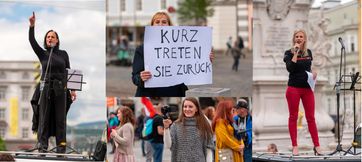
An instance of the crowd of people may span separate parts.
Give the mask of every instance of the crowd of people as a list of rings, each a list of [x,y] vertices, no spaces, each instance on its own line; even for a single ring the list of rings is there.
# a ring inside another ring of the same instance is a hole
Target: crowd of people
[[[115,148],[110,152],[114,154],[113,161],[117,161],[135,162],[134,143],[135,140],[141,140],[142,155],[145,156],[147,162],[162,162],[163,154],[166,149],[171,150],[171,161],[180,162],[206,162],[219,161],[220,158],[235,162],[251,162],[252,154],[252,118],[249,109],[248,101],[244,99],[240,99],[235,102],[233,99],[224,99],[218,100],[216,105],[208,105],[200,104],[199,99],[192,97],[186,97],[181,103],[179,114],[177,119],[173,119],[163,113],[161,109],[161,104],[154,106],[155,113],[152,117],[145,112],[146,107],[141,109],[141,114],[136,118],[133,111],[126,106],[122,106],[115,111],[110,113],[108,120],[109,140]],[[152,133],[146,137],[145,133],[148,126]],[[150,127],[149,123],[152,123]]]

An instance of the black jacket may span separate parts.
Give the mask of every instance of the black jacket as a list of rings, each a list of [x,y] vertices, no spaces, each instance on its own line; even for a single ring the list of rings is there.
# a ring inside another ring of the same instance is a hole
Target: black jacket
[[[168,87],[152,88],[146,88],[144,87],[144,83],[141,78],[140,76],[140,72],[145,70],[144,69],[144,49],[142,44],[141,46],[137,47],[135,53],[133,64],[132,79],[133,83],[137,86],[137,90],[135,96],[138,97],[144,96],[151,97],[165,97],[163,96],[172,97],[181,97],[185,96],[185,91],[189,89],[187,87],[184,83],[173,86]]]
[[[306,71],[311,72],[311,66],[313,58],[312,56],[312,52],[308,49],[307,51],[308,55],[303,57],[298,55],[297,61],[296,63],[292,61],[291,61],[293,57],[293,52],[292,54],[291,50],[287,50],[284,55],[284,61],[286,64],[286,69],[288,70],[289,74],[288,86],[290,86],[302,88],[310,88],[310,87],[307,81],[308,80],[308,76],[306,72]]]

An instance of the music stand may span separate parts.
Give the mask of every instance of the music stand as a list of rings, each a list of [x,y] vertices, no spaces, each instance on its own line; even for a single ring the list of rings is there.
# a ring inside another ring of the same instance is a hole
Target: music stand
[[[67,89],[69,90],[82,91],[82,85],[87,83],[85,82],[83,82],[83,74],[81,70],[69,69],[67,69],[67,77],[68,75],[67,84]]]
[[[345,90],[349,90],[353,91],[353,124],[353,140],[352,145],[348,148],[346,153],[343,155],[346,155],[348,153],[353,155],[357,155],[362,153],[357,153],[356,150],[357,143],[356,138],[356,102],[355,104],[356,96],[356,91],[361,91],[361,89],[356,89],[355,87],[356,83],[359,84],[361,83],[359,82],[358,82],[361,78],[359,74],[359,72],[355,73],[357,74],[352,74],[351,77],[351,85],[349,89],[342,89]],[[353,153],[351,150],[353,147]]]
[[[330,154],[331,155],[333,155],[339,152],[344,152],[344,155],[348,154],[357,155],[356,153],[355,142],[356,142],[355,137],[356,122],[355,121],[355,111],[356,107],[355,100],[356,99],[355,94],[356,91],[361,91],[361,89],[356,89],[355,86],[356,84],[360,84],[360,82],[358,82],[360,79],[359,72],[355,73],[357,74],[346,75],[342,75],[339,81],[335,84],[337,99],[337,129],[338,135],[337,133],[338,142],[337,140],[338,143],[335,151]],[[352,146],[346,151],[342,149],[340,133],[339,111],[340,108],[340,91],[353,91],[353,102],[354,122],[354,136]],[[347,85],[345,84],[351,84],[350,88],[342,88],[341,90],[341,84]],[[351,78],[351,81],[345,81],[345,78]],[[352,147],[354,148],[354,152],[351,152]]]

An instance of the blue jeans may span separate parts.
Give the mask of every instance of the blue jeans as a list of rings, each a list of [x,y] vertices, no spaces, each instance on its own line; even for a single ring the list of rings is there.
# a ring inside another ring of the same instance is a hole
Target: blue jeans
[[[154,152],[153,153],[153,158],[154,162],[162,162],[163,146],[165,145],[162,143],[152,143],[151,141],[151,145],[152,147]]]
[[[141,143],[142,153],[143,156],[146,156],[145,147],[145,141],[141,139]]]
[[[252,162],[252,147],[250,146],[246,148],[245,147],[244,154],[244,162]]]

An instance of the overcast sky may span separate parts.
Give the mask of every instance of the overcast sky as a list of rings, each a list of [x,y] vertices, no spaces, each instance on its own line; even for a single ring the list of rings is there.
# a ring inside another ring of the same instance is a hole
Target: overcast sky
[[[325,1],[327,0],[315,0],[313,5],[311,6],[314,7],[318,7],[322,4],[320,3]],[[352,1],[354,0],[341,0],[342,4],[345,3]]]
[[[38,1],[10,1],[2,0],[0,3],[0,60],[38,60],[29,43],[28,39],[29,21],[28,19],[34,10],[36,15],[35,34],[36,40],[42,46],[45,33],[51,28],[58,32],[60,41],[60,49],[66,50],[69,55],[70,59],[71,68],[82,70],[84,74],[84,80],[86,83],[83,87],[83,91],[77,92],[78,96],[77,100],[72,106],[68,115],[68,124],[73,125],[84,122],[101,121],[106,121],[105,94],[105,5],[103,0],[97,0],[85,2],[81,0]]]

